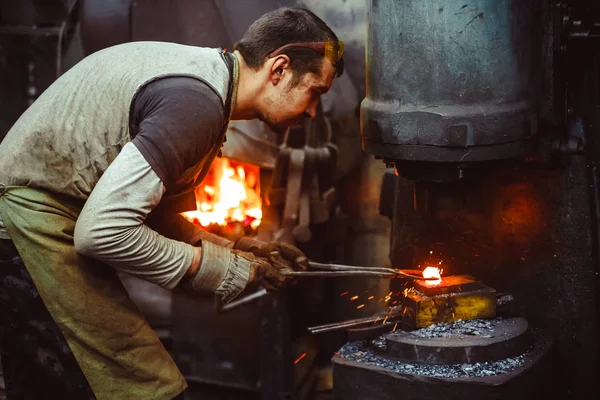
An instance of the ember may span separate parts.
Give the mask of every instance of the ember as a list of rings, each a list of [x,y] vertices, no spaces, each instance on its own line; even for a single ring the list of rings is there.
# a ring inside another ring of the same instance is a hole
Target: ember
[[[258,167],[224,159],[216,159],[202,185],[197,188],[195,192],[198,210],[183,213],[184,217],[190,221],[205,227],[212,225],[225,226],[234,222],[239,222],[246,226],[250,226],[255,229],[261,224],[262,212],[258,181],[259,171]]]

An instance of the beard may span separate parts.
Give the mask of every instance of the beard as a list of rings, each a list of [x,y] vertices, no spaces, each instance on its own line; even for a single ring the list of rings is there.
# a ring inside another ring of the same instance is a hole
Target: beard
[[[288,98],[287,96],[293,86],[292,87],[289,83],[284,92],[274,97],[268,97],[264,99],[264,111],[260,111],[258,118],[270,128],[274,132],[279,135],[284,134],[291,126],[300,123],[299,119],[276,120],[268,110],[286,102]]]
[[[275,121],[267,115],[261,113],[258,118],[270,128],[274,132],[279,135],[284,134],[290,125],[290,121]]]

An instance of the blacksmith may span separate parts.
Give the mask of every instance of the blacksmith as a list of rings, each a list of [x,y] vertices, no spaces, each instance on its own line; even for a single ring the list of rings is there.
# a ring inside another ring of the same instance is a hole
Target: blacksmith
[[[319,100],[343,70],[343,44],[323,21],[306,9],[282,8],[264,15],[252,25],[232,51],[159,42],[134,42],[111,47],[86,57],[56,81],[24,112],[0,145],[0,342],[8,399],[170,399],[181,397],[187,383],[157,337],[130,299],[115,272],[131,274],[168,289],[183,285],[199,292],[218,295],[227,303],[248,287],[260,285],[270,290],[282,288],[287,282],[280,268],[304,269],[307,261],[299,249],[284,243],[265,243],[246,238],[234,243],[212,235],[187,222],[179,213],[196,208],[194,188],[201,182],[221,148],[229,120],[259,118],[276,131],[283,131],[307,117],[314,118]]]

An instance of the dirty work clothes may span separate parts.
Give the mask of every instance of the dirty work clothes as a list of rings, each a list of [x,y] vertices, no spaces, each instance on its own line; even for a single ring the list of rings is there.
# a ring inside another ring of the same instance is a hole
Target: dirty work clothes
[[[41,299],[39,294],[11,240],[0,240],[0,350],[0,357],[4,370],[7,399],[37,400],[74,399],[79,400],[96,399],[59,328],[51,317]],[[184,400],[183,392],[172,400]],[[7,331],[4,327],[11,327]]]
[[[103,263],[77,254],[73,242],[75,222],[83,204],[69,198],[26,187],[5,187],[0,199],[0,212],[15,246],[47,310],[60,329],[97,399],[102,400],[140,400],[145,399],[170,400],[184,390],[187,385],[179,370],[154,332],[128,295],[114,269]]]
[[[189,200],[195,183],[200,182],[220,147],[229,118],[236,82],[226,60],[235,58],[217,49],[205,49],[168,43],[144,42],[124,44],[97,52],[83,60],[62,76],[36,100],[11,129],[0,146],[0,216],[49,313],[60,329],[97,399],[171,399],[185,389],[186,383],[168,353],[129,297],[113,267],[76,253],[73,241],[75,224],[88,197],[110,164],[137,132],[133,129],[130,109],[139,90],[147,84],[162,78],[180,76],[190,77],[208,84],[220,98],[224,109],[221,135],[208,154],[198,154],[175,180],[177,189],[185,186],[186,192],[165,192],[158,206],[175,213],[183,194]]]
[[[69,348],[59,328],[51,317],[40,298],[39,294],[11,240],[0,240],[0,339],[1,359],[4,372],[6,389],[8,399],[77,399],[86,400],[96,398]]]
[[[0,147],[0,183],[12,186],[26,186],[85,200],[89,195],[100,177],[123,147],[136,135],[132,131],[131,108],[139,91],[147,84],[160,78],[180,76],[196,79],[207,84],[220,99],[223,109],[231,96],[232,80],[227,59],[236,58],[220,49],[205,48],[160,42],[131,42],[104,49],[86,57],[54,82],[23,114],[8,132]],[[191,185],[202,169],[205,153],[197,153],[194,159],[182,169],[179,179],[188,178],[187,185]],[[225,128],[230,118],[226,111],[220,127]],[[198,104],[199,112],[204,105]]]

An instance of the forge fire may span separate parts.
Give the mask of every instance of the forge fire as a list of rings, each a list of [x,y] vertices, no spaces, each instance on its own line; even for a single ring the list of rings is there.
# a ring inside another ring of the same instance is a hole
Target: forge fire
[[[227,159],[215,159],[207,176],[202,183],[195,191],[198,210],[182,213],[188,220],[203,227],[209,227],[214,225],[223,226],[238,222],[247,227],[255,229],[260,225],[262,217],[262,204],[260,196],[259,167],[248,164]]]

